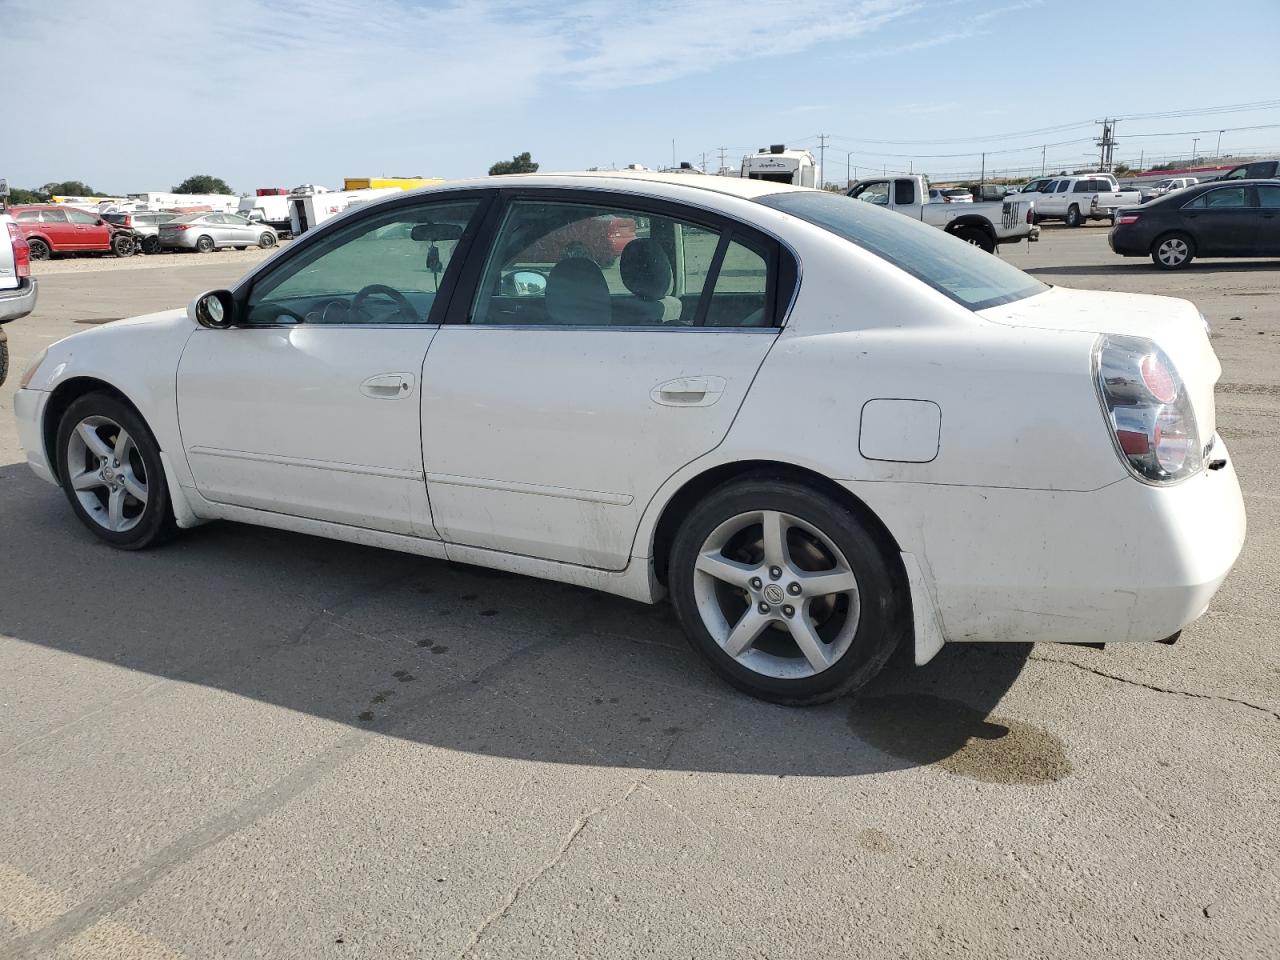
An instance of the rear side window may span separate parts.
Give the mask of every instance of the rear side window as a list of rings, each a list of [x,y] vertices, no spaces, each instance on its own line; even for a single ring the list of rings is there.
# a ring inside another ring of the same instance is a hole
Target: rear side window
[[[1280,208],[1280,186],[1258,186],[1259,207],[1269,209],[1273,209]]]
[[[1245,187],[1230,187],[1211,190],[1205,193],[1183,205],[1183,209],[1225,209],[1242,208],[1248,205]]]
[[[900,205],[910,205],[915,203],[915,185],[914,181],[907,179],[900,179],[895,181],[894,203]]]
[[[40,211],[21,211],[16,215],[15,219],[20,222],[38,222],[40,219]]]
[[[1096,190],[1095,181],[1087,180],[1077,180],[1074,186],[1072,192],[1077,193],[1082,193],[1093,192]]]
[[[774,253],[745,231],[728,233],[673,217],[636,209],[557,200],[519,199],[510,203],[480,279],[469,320],[473,324],[537,326],[651,327],[674,326],[765,327],[773,325],[771,299]]]
[[[830,193],[809,191],[770,195],[756,201],[820,227],[876,255],[966,307],[976,311],[1043,293],[1049,287],[1000,259],[923,223]]]

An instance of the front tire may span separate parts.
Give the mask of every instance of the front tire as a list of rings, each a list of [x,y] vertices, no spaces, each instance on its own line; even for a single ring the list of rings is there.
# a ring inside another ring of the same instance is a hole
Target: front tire
[[[1185,269],[1193,260],[1196,252],[1194,242],[1190,236],[1182,233],[1170,233],[1160,237],[1152,244],[1151,257],[1157,267],[1167,270]]]
[[[111,240],[111,251],[116,257],[125,258],[133,256],[137,251],[137,246],[133,237],[122,233],[117,233]]]
[[[1068,209],[1065,220],[1065,226],[1075,228],[1082,225],[1083,219],[1078,206],[1073,203]]]
[[[762,477],[735,482],[711,493],[686,516],[672,547],[668,577],[673,606],[691,644],[720,676],[739,689],[761,699],[788,705],[809,705],[828,701],[863,686],[881,669],[906,631],[908,606],[894,566],[862,519],[846,506],[800,483]]]
[[[142,418],[128,404],[107,393],[89,393],[74,401],[64,414],[57,429],[57,467],[61,485],[76,515],[98,538],[115,547],[128,550],[147,548],[169,538],[176,528],[158,444]]]
[[[276,238],[275,235],[269,232],[264,232],[259,239],[259,247],[262,249],[269,249],[275,246],[276,242]]]

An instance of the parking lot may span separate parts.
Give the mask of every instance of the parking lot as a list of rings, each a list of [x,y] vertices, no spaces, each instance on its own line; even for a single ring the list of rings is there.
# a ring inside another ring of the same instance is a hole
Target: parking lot
[[[1101,224],[1072,230],[1047,223],[1040,243],[1004,249],[1003,257],[1051,284],[1188,297],[1205,312],[1223,368],[1217,423],[1239,470],[1251,526],[1243,555],[1209,612],[1172,646],[949,646],[924,669],[902,657],[856,699],[801,711],[735,695],[688,648],[670,612],[543,581],[231,523],[201,526],[155,552],[121,553],[98,543],[71,513],[61,493],[31,476],[17,443],[11,402],[20,372],[46,344],[92,325],[181,304],[200,291],[232,282],[267,252],[42,262],[37,312],[8,326],[15,372],[0,394],[0,955],[7,958],[834,957],[1272,958],[1280,939],[1280,807],[1274,778],[1280,756],[1280,493],[1280,261],[1200,261],[1175,274],[1111,255]]]

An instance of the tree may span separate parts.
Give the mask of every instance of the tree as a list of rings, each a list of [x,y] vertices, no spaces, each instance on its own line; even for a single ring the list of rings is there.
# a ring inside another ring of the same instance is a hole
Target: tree
[[[58,195],[63,196],[99,196],[98,192],[84,182],[79,181],[49,182],[38,190],[48,196]]]
[[[522,173],[535,173],[539,168],[539,164],[532,161],[530,152],[526,151],[514,157],[509,161],[501,161],[490,167],[489,172],[491,176]]]
[[[172,192],[180,194],[224,194],[231,195],[236,192],[222,179],[205,174],[191,176],[173,188]]]

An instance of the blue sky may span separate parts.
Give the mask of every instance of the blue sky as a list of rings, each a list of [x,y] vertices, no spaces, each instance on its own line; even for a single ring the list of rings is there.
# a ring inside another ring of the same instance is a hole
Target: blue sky
[[[816,147],[818,132],[833,135],[827,153],[828,179],[843,179],[846,167],[926,170],[936,176],[979,168],[978,150],[988,149],[988,171],[1018,167],[1037,172],[1044,142],[1049,167],[1085,164],[1098,128],[1076,122],[1280,99],[1280,1],[1238,0],[1230,6],[1230,26],[1213,20],[1204,2],[1044,2],[1040,0],[707,0],[578,0],[444,3],[415,0],[217,0],[0,0],[9,95],[0,147],[0,176],[21,187],[70,178],[120,192],[166,189],[193,172],[220,175],[239,190],[313,182],[339,187],[343,176],[483,174],[491,163],[528,149],[547,171],[636,162],[657,166],[676,159],[717,163],[720,146],[735,166],[744,152],[778,141]],[[1173,155],[1213,151],[1221,128],[1223,152],[1280,147],[1280,107],[1226,113],[1122,121],[1117,159]]]

